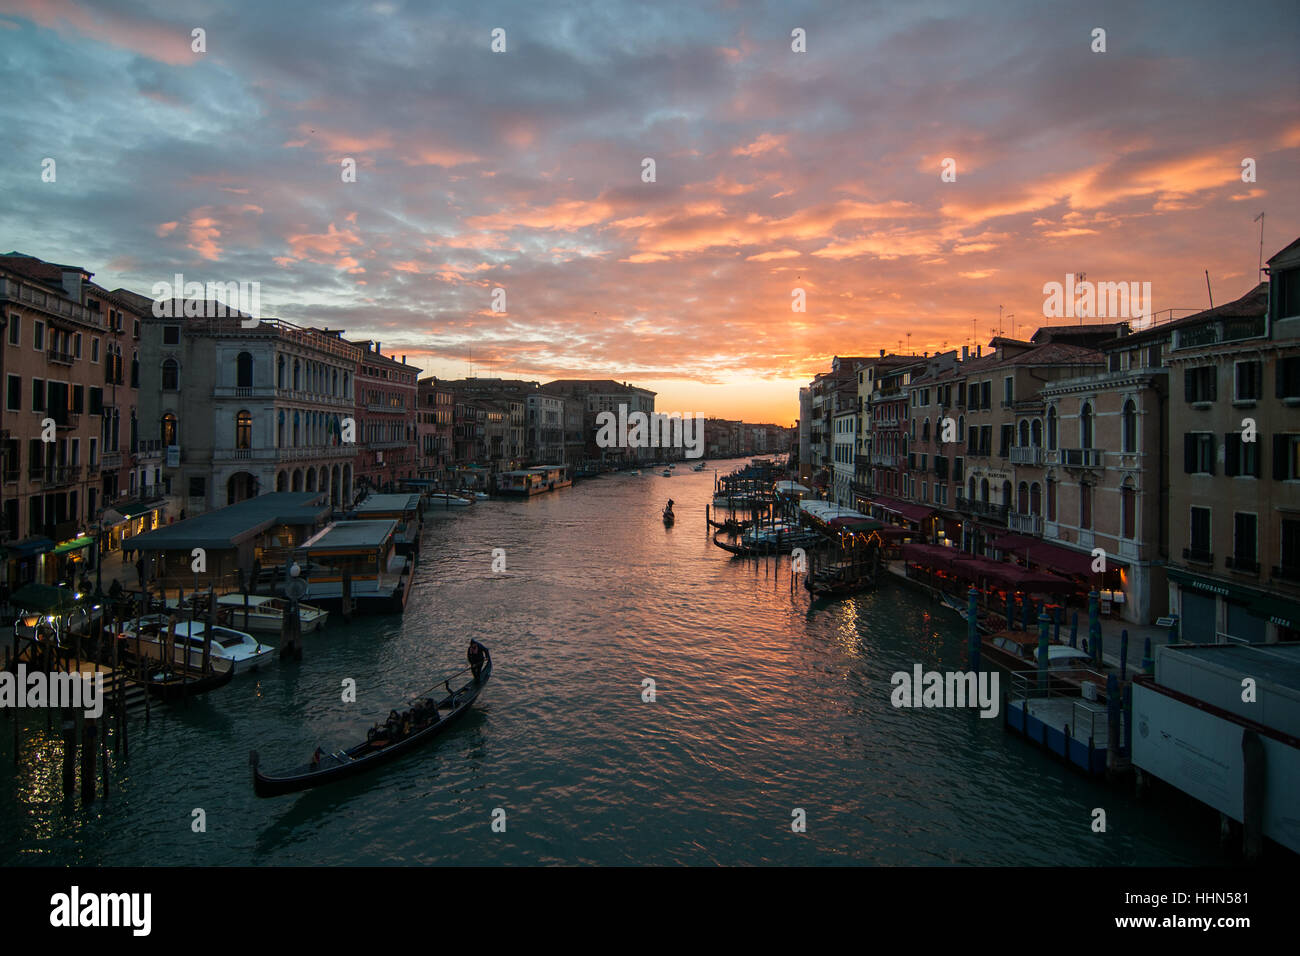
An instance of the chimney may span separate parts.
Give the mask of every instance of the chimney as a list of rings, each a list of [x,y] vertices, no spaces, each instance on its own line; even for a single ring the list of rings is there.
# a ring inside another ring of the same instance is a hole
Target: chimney
[[[982,354],[982,345],[977,344],[976,351],[976,358],[980,357]]]
[[[882,359],[885,355],[885,348],[880,348],[879,353],[879,354]]]
[[[404,353],[404,355],[402,355],[402,364],[407,364],[407,357]]]
[[[381,342],[379,341],[374,342],[375,348],[375,352],[377,355],[381,354]]]
[[[969,357],[969,347],[963,344],[961,352],[961,361],[967,361]]]

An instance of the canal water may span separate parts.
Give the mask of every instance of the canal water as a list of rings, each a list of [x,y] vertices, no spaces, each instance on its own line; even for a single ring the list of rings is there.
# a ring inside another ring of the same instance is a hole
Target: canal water
[[[709,543],[704,520],[714,475],[680,470],[676,477],[612,475],[527,501],[483,501],[460,511],[429,513],[414,591],[406,615],[333,622],[308,640],[305,659],[243,676],[203,700],[130,720],[130,761],[113,768],[110,798],[86,810],[60,796],[60,744],[40,720],[25,719],[19,767],[14,768],[10,718],[0,719],[0,863],[65,865],[452,864],[783,864],[1152,865],[1221,863],[1213,817],[1166,792],[1139,803],[1128,789],[1095,783],[972,711],[894,709],[889,678],[895,671],[964,669],[964,631],[958,618],[893,580],[874,593],[811,608],[806,590],[790,588],[788,560],[739,561]],[[253,796],[247,754],[257,748],[267,770],[302,764],[318,744],[329,750],[352,744],[391,708],[463,664],[470,637],[489,645],[496,669],[475,710],[442,739],[384,769],[318,790],[269,800]],[[676,499],[677,524],[665,529],[659,512],[668,497]],[[357,681],[357,703],[341,701],[346,678]],[[1106,832],[1093,832],[1094,807],[1106,811]],[[806,816],[806,833],[791,832],[796,808]],[[493,571],[493,549],[504,549],[505,571]],[[655,681],[655,701],[642,701],[646,678]],[[195,809],[203,810],[207,832],[194,832]],[[497,810],[504,811],[505,832],[491,827]]]

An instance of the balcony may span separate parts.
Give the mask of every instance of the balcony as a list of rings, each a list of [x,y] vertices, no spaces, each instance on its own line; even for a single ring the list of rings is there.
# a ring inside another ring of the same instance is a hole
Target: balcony
[[[1042,466],[1043,462],[1043,449],[1039,446],[1013,446],[1010,450],[1010,460],[1013,465]]]
[[[134,454],[138,461],[146,461],[161,460],[165,447],[161,440],[138,441]]]
[[[1082,469],[1099,469],[1103,467],[1104,453],[1101,449],[1091,448],[1065,448],[1060,450],[1061,463],[1065,468]]]
[[[73,354],[62,352],[52,348],[47,351],[48,361],[58,364],[73,365],[75,361]]]
[[[1041,515],[1013,513],[1008,513],[1008,526],[1009,530],[1020,533],[1041,536],[1043,529],[1043,519]]]
[[[1005,523],[1010,511],[1009,506],[968,498],[962,495],[956,495],[956,506],[957,510],[990,518]]]
[[[66,411],[53,411],[49,413],[49,417],[53,419],[57,428],[62,429],[74,429],[78,427],[80,418],[80,414],[76,412]]]
[[[1272,567],[1272,578],[1282,580],[1291,582],[1300,583],[1300,565],[1290,565],[1285,564]]]
[[[1214,564],[1214,556],[1212,552],[1208,550],[1199,548],[1185,548],[1182,553],[1183,559],[1189,562],[1194,563],[1207,565],[1212,567]]]
[[[82,470],[80,466],[55,466],[51,468],[44,469],[43,486],[47,489],[69,486],[80,482]]]
[[[1209,345],[1264,336],[1266,328],[1265,316],[1230,318],[1211,322],[1178,331],[1175,336],[1174,350],[1203,347]]]
[[[122,454],[119,450],[114,452],[105,452],[100,457],[100,468],[103,470],[113,470],[119,468],[122,463]]]
[[[1225,557],[1225,568],[1243,573],[1258,574],[1260,565],[1258,561],[1249,557],[1229,555]]]

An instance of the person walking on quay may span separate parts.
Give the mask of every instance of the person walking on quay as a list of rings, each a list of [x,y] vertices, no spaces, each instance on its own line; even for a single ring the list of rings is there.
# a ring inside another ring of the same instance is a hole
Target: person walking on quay
[[[144,564],[142,556],[136,560],[135,565],[137,572],[140,587],[143,588],[144,572]]]

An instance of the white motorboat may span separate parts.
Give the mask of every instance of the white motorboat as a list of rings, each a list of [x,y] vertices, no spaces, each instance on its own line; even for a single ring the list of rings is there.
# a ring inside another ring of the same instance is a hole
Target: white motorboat
[[[210,655],[228,661],[236,674],[255,668],[272,660],[275,650],[272,645],[260,642],[250,634],[223,626],[216,626],[212,629]],[[138,646],[141,655],[156,660],[163,660],[171,618],[160,614],[151,614],[141,618],[137,643],[136,621],[132,620],[125,623],[120,636],[125,650],[135,652]],[[207,621],[176,619],[171,657],[171,664],[186,664],[196,670],[201,669],[207,630]]]
[[[456,494],[444,492],[433,492],[426,497],[425,509],[455,508],[468,507],[474,503],[474,499]]]
[[[247,616],[245,616],[245,599],[243,593],[233,592],[217,597],[218,608],[224,615],[222,619],[251,631],[280,634],[283,626],[283,617],[290,604],[286,598],[261,595],[249,595],[247,601]],[[301,633],[311,633],[323,627],[328,617],[328,612],[313,605],[299,602],[298,607]],[[174,597],[166,601],[168,607],[188,610],[191,597],[179,605]]]
[[[672,477],[673,473],[671,470],[667,468],[663,470],[662,475],[665,477]]]

